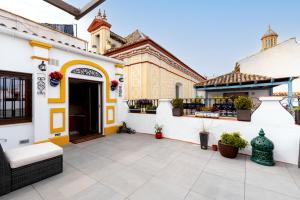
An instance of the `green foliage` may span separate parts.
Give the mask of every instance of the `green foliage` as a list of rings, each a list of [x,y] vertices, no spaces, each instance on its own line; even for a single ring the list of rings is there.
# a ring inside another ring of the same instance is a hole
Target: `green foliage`
[[[177,98],[175,100],[174,98],[171,102],[171,103],[173,107],[174,108],[178,108],[183,109],[183,99]]]
[[[240,96],[234,100],[234,105],[237,110],[251,110],[252,106],[252,102],[251,98],[244,96]]]
[[[130,105],[129,108],[130,109],[140,109],[140,105],[138,104],[134,105]]]
[[[152,105],[147,105],[146,108],[146,110],[156,110],[158,108],[156,106]]]
[[[155,133],[161,133],[163,128],[163,126],[161,125],[156,124],[154,128],[155,128]]]
[[[295,111],[300,111],[300,106],[296,106],[298,107],[295,107]]]
[[[226,132],[221,135],[221,141],[224,145],[225,144],[231,145],[237,148],[241,149],[245,148],[248,144],[248,143],[245,139],[241,138],[240,134],[239,132],[227,133]]]

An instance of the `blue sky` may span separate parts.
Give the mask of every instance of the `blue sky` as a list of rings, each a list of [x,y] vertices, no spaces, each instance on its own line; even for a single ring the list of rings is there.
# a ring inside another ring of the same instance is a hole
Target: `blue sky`
[[[123,36],[127,35],[136,29],[140,30],[171,52],[185,63],[203,75],[211,76],[223,74],[232,70],[236,61],[244,57],[260,51],[260,39],[270,23],[273,29],[279,34],[279,41],[283,41],[292,37],[300,37],[300,14],[299,10],[300,6],[300,1],[294,0],[287,0],[283,1],[277,0],[228,0],[224,1],[218,0],[125,0],[107,0],[99,7],[106,10],[113,31]],[[79,36],[89,40],[89,34],[85,31],[97,12],[97,9],[92,12],[79,21],[75,21],[72,17],[53,8],[52,19],[48,14],[41,12],[37,12],[33,5],[37,5],[43,0],[30,0],[30,8],[24,9],[29,0],[0,0],[0,6],[11,10],[39,22],[62,23],[78,23],[79,31]],[[67,0],[82,6],[82,0]],[[43,3],[43,7],[53,7],[48,4]],[[16,9],[17,1],[20,6],[20,10]]]

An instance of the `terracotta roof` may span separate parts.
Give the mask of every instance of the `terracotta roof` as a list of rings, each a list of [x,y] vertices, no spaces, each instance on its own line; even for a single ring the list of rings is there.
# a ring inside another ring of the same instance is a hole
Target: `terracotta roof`
[[[195,84],[195,86],[201,87],[210,86],[230,85],[239,84],[250,82],[261,81],[271,80],[272,78],[270,77],[252,74],[238,73],[240,72],[233,71],[233,72],[220,76]]]
[[[118,47],[112,48],[106,51],[106,53],[112,52],[116,50],[121,49],[132,44],[134,44],[138,42],[143,40],[144,39],[148,38],[147,36],[138,30],[135,31],[124,38],[122,37],[124,42],[124,44],[122,46]],[[111,35],[113,38],[115,34],[115,36],[118,34],[112,33],[114,32],[111,32]],[[120,38],[121,36],[118,35]]]

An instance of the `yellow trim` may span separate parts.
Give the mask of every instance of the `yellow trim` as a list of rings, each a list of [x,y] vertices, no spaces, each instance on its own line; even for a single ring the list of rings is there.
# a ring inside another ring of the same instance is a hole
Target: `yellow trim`
[[[106,106],[106,124],[111,124],[115,123],[115,107],[113,106]],[[109,114],[109,110],[112,110],[113,114],[113,119],[109,120],[108,118]]]
[[[52,133],[52,134],[65,131],[65,108],[51,108],[50,111],[50,133]],[[54,128],[54,121],[53,116],[54,118],[54,113],[62,113],[63,115],[63,122],[62,127],[56,128]]]
[[[109,135],[117,133],[118,130],[120,126],[116,125],[118,126],[105,127],[104,130],[104,135]]]
[[[31,59],[43,60],[44,61],[49,61],[49,58],[42,57],[36,56],[31,56]]]
[[[34,142],[34,144],[38,144],[43,143],[50,142],[49,139],[47,140],[43,140],[36,142]]]
[[[123,74],[121,73],[115,73],[116,76],[123,76]]]
[[[46,49],[51,49],[52,47],[52,45],[42,42],[34,40],[32,40],[28,43],[33,47],[38,47]]]
[[[34,142],[34,144],[38,144],[47,142],[51,142],[57,145],[62,146],[63,146],[70,143],[69,139],[69,135],[62,135],[64,136],[60,136],[49,138],[48,140],[44,140],[36,142]]]
[[[58,98],[50,98],[48,99],[48,103],[65,103],[66,95],[66,73],[67,69],[75,65],[87,65],[95,68],[99,70],[104,74],[106,81],[106,102],[109,103],[116,103],[118,99],[114,99],[110,98],[110,79],[108,74],[104,68],[97,64],[93,62],[84,60],[73,60],[68,62],[63,65],[60,71],[63,75],[63,77],[60,82],[60,97]]]
[[[62,135],[64,136],[60,136],[49,138],[49,141],[57,145],[62,146],[63,146],[70,143],[69,136],[70,135]]]
[[[124,66],[123,64],[122,64],[115,64],[115,68],[122,68],[123,70]]]

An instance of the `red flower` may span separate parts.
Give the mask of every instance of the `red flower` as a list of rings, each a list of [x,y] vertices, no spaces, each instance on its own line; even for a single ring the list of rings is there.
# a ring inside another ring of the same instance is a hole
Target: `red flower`
[[[51,72],[49,75],[51,79],[61,80],[63,77],[63,75],[58,71],[53,71],[55,72]]]
[[[112,80],[111,83],[112,88],[113,87],[117,87],[119,83],[118,82],[117,80]]]

